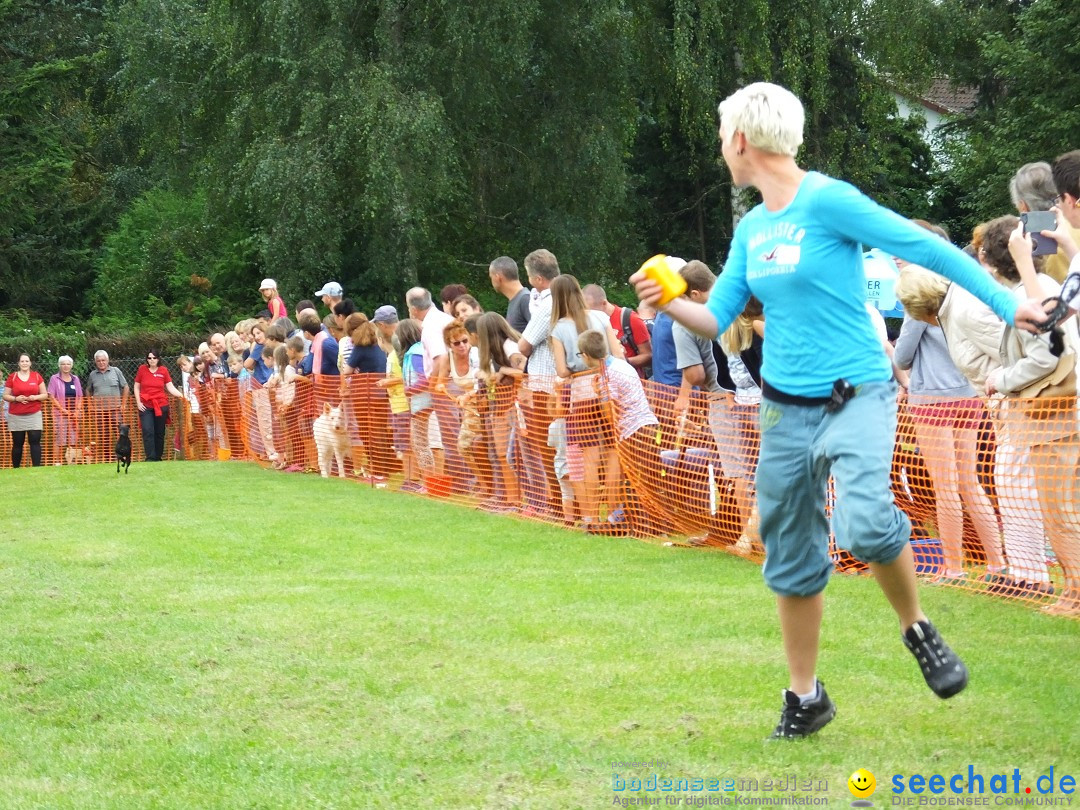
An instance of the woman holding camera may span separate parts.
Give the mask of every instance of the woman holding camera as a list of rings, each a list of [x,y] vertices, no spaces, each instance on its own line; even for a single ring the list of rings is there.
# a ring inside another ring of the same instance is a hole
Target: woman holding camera
[[[1043,398],[1040,394],[1045,383],[1063,362],[1075,363],[1080,341],[1076,318],[1070,318],[1062,324],[1056,336],[1061,343],[1055,350],[1052,336],[1030,334],[1007,328],[1001,345],[1003,366],[987,377],[986,394],[1003,393],[1008,395],[1020,422],[1020,430],[1030,447],[1030,462],[1035,475],[1038,498],[1047,536],[1064,573],[1064,588],[1057,601],[1042,608],[1053,615],[1080,615],[1080,490],[1076,473],[1080,458],[1080,436],[1077,424],[1076,395]],[[1015,285],[1015,295],[1025,295],[1019,263],[1031,263],[1032,241],[1015,217],[1007,216],[990,222],[984,234],[984,250],[998,275]],[[1059,295],[1060,285],[1040,272],[1034,280],[1045,297]],[[1033,592],[1018,586],[1014,592],[1019,596],[1053,593],[1052,587]]]

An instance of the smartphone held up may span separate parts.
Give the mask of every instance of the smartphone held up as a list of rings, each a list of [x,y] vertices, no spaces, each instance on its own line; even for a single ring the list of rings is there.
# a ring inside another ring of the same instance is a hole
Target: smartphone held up
[[[1025,233],[1031,236],[1033,248],[1032,255],[1037,256],[1052,255],[1058,252],[1058,244],[1053,238],[1042,236],[1041,231],[1053,231],[1057,228],[1056,214],[1051,211],[1031,211],[1022,213],[1020,218],[1024,226]]]

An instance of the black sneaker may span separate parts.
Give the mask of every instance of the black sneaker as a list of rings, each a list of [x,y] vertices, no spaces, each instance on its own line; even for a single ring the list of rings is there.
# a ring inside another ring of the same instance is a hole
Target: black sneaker
[[[944,699],[956,695],[966,687],[968,680],[968,670],[959,658],[943,640],[934,626],[928,621],[918,621],[903,634],[904,643],[918,661],[927,684],[936,695]]]
[[[807,701],[801,701],[797,695],[789,690],[783,690],[784,704],[780,721],[769,740],[804,738],[818,731],[834,718],[836,711],[835,705],[829,698],[821,682],[817,680],[818,697]]]

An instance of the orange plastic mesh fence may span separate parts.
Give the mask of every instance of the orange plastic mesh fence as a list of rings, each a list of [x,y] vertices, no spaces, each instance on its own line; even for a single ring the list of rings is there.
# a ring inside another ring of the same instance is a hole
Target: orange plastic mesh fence
[[[197,389],[189,400],[172,399],[163,459],[249,460],[282,470],[340,476],[375,487],[407,491],[610,536],[628,535],[673,544],[721,549],[756,560],[762,559],[753,484],[759,447],[758,405],[740,403],[731,395],[694,393],[684,402],[672,387],[629,379],[605,370],[564,381],[540,379],[485,385],[466,393],[452,384],[432,390],[431,405],[414,413],[389,396],[378,375],[325,376],[263,387],[252,381],[223,380]],[[900,403],[891,485],[898,505],[910,518],[917,573],[932,582],[1039,604],[1049,613],[1080,616],[1080,433],[1075,400],[976,400]],[[134,461],[145,458],[139,414],[132,398],[123,405],[84,398],[70,417],[45,409],[43,443],[45,464],[112,463],[117,423],[130,424]],[[866,567],[833,544],[831,549],[838,571],[859,572]],[[12,434],[0,426],[0,467],[11,467]]]

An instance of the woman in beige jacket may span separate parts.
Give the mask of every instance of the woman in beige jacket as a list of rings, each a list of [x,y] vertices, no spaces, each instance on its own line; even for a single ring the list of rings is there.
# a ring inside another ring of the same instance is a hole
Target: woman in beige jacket
[[[1030,434],[1028,422],[1014,400],[995,398],[989,402],[995,415],[997,438],[995,461],[995,487],[1009,569],[1008,577],[987,576],[992,590],[1018,596],[1044,596],[1053,592],[1044,552],[1045,531],[1034,473],[1030,465]],[[895,292],[910,317],[942,326],[952,361],[980,392],[985,390],[987,378],[1002,367],[1001,349],[1005,326],[984,304],[962,288],[923,268],[908,267],[903,270]],[[987,260],[987,250],[979,249],[979,260],[990,273],[997,268]]]
[[[1025,437],[1029,445],[1039,493],[1039,500],[1048,538],[1062,568],[1064,576],[1064,589],[1058,601],[1043,608],[1049,613],[1061,615],[1080,614],[1080,484],[1077,477],[1080,449],[1075,396],[1048,403],[1041,399],[1038,410],[1031,410],[1029,400],[1038,396],[1041,383],[1064,362],[1074,363],[1080,344],[1076,318],[1071,318],[1062,324],[1061,338],[1064,345],[1062,357],[1054,355],[1048,335],[1025,334],[1006,326],[1001,343],[1002,367],[989,375],[986,384],[986,394],[1004,393],[1025,406]],[[1017,218],[1009,216],[992,221],[987,227],[983,249],[997,274],[1013,284],[1018,298],[1027,299],[1016,260],[1026,264],[1031,258],[1031,239],[1023,231]],[[1036,278],[1045,297],[1056,296],[1060,290],[1059,284],[1041,273]],[[1068,361],[1061,358],[1073,355]]]

